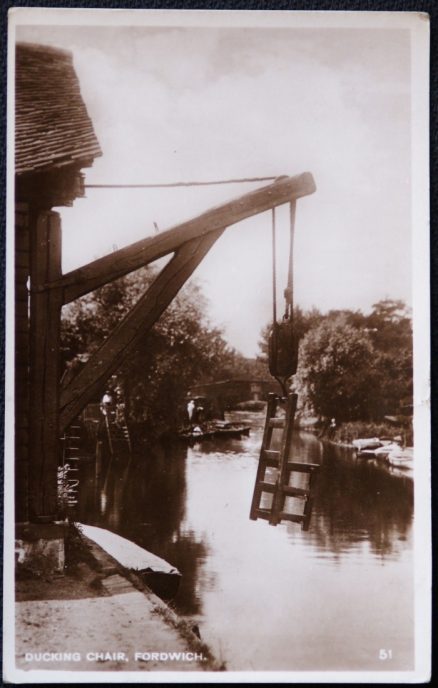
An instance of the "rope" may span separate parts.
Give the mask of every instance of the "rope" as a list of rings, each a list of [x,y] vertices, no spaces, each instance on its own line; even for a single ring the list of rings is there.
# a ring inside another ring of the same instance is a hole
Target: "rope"
[[[277,348],[278,344],[277,335],[277,306],[276,283],[276,213],[276,209],[274,206],[271,211],[272,219],[272,278],[273,300],[273,314],[272,337],[272,349],[275,360],[277,357]],[[275,375],[273,376],[278,382],[283,392],[283,396],[287,396],[287,391],[283,380]]]
[[[124,184],[85,184],[83,188],[92,188],[99,189],[108,188],[112,189],[121,188],[129,188],[133,189],[142,188],[171,188],[186,187],[205,186],[229,184],[242,183],[252,183],[266,181],[273,181],[279,178],[276,176],[269,176],[267,177],[263,177],[241,178],[221,180],[203,181],[178,182],[166,183],[146,183]]]
[[[276,220],[275,207],[271,210],[272,220],[272,277],[273,299],[273,327],[275,332],[276,328],[277,314],[276,287]]]
[[[296,210],[296,202],[290,202],[290,237],[289,256],[288,275],[287,286],[284,292],[286,302],[285,317],[286,318],[290,317],[292,321],[293,315],[293,267],[294,245],[295,220]]]

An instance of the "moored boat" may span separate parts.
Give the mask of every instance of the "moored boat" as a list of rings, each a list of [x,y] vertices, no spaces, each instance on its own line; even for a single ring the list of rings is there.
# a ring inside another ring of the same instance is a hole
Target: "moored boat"
[[[201,425],[197,425],[184,429],[179,433],[179,437],[183,440],[193,443],[204,440],[232,438],[239,438],[243,435],[247,436],[250,432],[250,427],[236,424],[226,421],[214,420],[216,421],[209,421]]]
[[[82,534],[97,544],[123,567],[139,575],[146,584],[156,594],[164,599],[170,599],[176,596],[182,576],[178,569],[166,561],[129,540],[103,528],[77,523]]]
[[[367,458],[371,459],[372,458],[376,458],[376,454],[377,450],[375,449],[364,449],[362,450],[357,450],[357,456],[361,458]]]
[[[366,450],[373,450],[378,448],[382,446],[382,442],[379,438],[375,437],[376,438],[361,438],[353,440],[352,443],[358,451],[362,452]]]
[[[353,443],[357,450],[358,457],[366,459],[375,459],[379,461],[383,461],[390,466],[405,469],[412,468],[413,460],[413,447],[407,447],[403,448],[398,441],[384,440],[380,440],[376,438],[361,440],[354,440]]]
[[[391,466],[403,469],[409,469],[413,467],[413,448],[409,447],[403,448],[399,446],[395,448],[387,455],[386,460],[390,466]]]
[[[389,454],[396,451],[400,450],[400,445],[395,442],[387,442],[382,444],[382,446],[378,448],[374,451],[376,458],[386,460]]]

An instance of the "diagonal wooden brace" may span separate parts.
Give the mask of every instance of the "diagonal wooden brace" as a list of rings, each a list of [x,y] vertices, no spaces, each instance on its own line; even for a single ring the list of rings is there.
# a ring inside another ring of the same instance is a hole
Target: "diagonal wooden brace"
[[[193,239],[183,245],[156,278],[147,291],[80,371],[66,386],[61,392],[60,405],[60,427],[61,433],[102,388],[110,375],[119,368],[124,359],[131,353],[161,315],[225,229],[225,226],[200,238]]]

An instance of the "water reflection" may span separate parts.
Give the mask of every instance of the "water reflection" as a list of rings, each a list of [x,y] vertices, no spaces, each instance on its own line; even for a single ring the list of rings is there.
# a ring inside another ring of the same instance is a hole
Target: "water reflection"
[[[315,657],[299,638],[292,650],[292,636],[301,626],[290,622],[305,613],[301,631],[311,645],[321,636],[321,605],[314,602],[322,595],[330,642],[346,648],[337,658],[320,651],[321,668],[329,668],[332,664],[359,660],[352,648],[354,643],[369,643],[373,649],[376,638],[365,635],[371,631],[355,629],[354,615],[367,627],[377,623],[382,637],[398,628],[398,643],[405,667],[410,663],[412,645],[408,630],[412,604],[410,541],[413,506],[413,487],[411,479],[391,475],[385,468],[354,458],[350,451],[323,444],[309,434],[296,434],[291,452],[296,460],[320,464],[311,523],[307,533],[291,523],[274,528],[263,522],[249,521],[249,509],[261,439],[263,416],[254,414],[243,419],[253,425],[251,435],[242,439],[210,442],[188,447],[182,445],[151,448],[147,455],[136,456],[129,462],[123,458],[103,467],[101,480],[96,484],[93,463],[82,465],[78,519],[87,523],[107,527],[168,560],[184,574],[175,603],[178,612],[200,621],[203,636],[224,654],[233,668],[316,668]],[[349,597],[343,620],[330,627],[330,614],[338,615],[336,595]],[[374,668],[374,649],[360,656],[364,668]],[[253,626],[259,616],[261,599],[265,601],[264,626]],[[266,639],[271,623],[276,645],[275,652]],[[244,653],[235,649],[252,637],[252,647]],[[387,606],[396,604],[398,611],[383,613]],[[291,586],[291,574],[298,586]],[[282,631],[284,641],[275,636]],[[394,627],[394,612],[398,619]]]
[[[334,558],[365,540],[369,543],[370,551],[381,557],[396,556],[400,540],[406,540],[411,525],[413,508],[413,484],[410,479],[392,476],[385,468],[376,466],[364,460],[354,458],[350,451],[327,444],[323,450],[320,469],[316,483],[314,508],[309,536],[313,544],[325,554],[329,551]]]
[[[169,447],[156,445],[147,457],[134,456],[130,460],[123,456],[103,467],[102,480],[96,491],[95,477],[91,465],[83,465],[78,510],[78,519],[89,524],[105,527],[129,539],[170,562],[184,573],[179,593],[181,600],[180,611],[185,614],[198,614],[201,605],[197,590],[198,567],[206,557],[207,546],[193,531],[184,531],[181,527],[185,513],[186,483],[185,467],[186,449],[180,446]]]

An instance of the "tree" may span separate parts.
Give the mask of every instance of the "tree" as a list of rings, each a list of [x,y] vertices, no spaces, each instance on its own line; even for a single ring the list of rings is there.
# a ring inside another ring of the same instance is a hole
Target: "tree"
[[[403,301],[397,300],[385,299],[373,304],[373,309],[370,315],[364,317],[364,324],[369,330],[376,349],[386,352],[392,352],[402,349],[412,350],[412,328],[410,315],[408,310]]]
[[[375,364],[376,377],[378,381],[378,393],[375,400],[375,416],[380,417],[387,415],[396,415],[408,412],[412,409],[413,387],[413,372],[412,349],[405,348],[401,348],[388,352],[376,352]]]
[[[371,312],[368,316],[364,316],[364,325],[369,332],[376,352],[375,365],[376,372],[379,382],[379,394],[376,400],[376,413],[381,416],[388,414],[396,414],[412,405],[413,385],[413,369],[412,328],[410,314],[405,304],[399,300],[384,299],[374,304]]]
[[[158,435],[176,428],[185,405],[186,390],[194,384],[220,378],[234,368],[241,356],[227,345],[219,329],[211,326],[205,314],[206,302],[198,285],[194,281],[187,283],[171,303],[152,329],[146,333],[137,348],[125,361],[117,372],[117,383],[123,390],[129,419],[153,430]],[[66,373],[80,365],[98,348],[120,320],[135,303],[154,278],[156,272],[148,266],[115,281],[76,301],[64,309],[62,323],[63,362]]]
[[[318,416],[333,417],[341,421],[364,419],[369,419],[372,415],[376,378],[373,347],[369,334],[345,323],[345,317],[341,316],[334,320],[326,319],[305,335],[301,345],[296,387],[311,405]]]
[[[306,408],[311,412],[329,416],[380,420],[385,415],[395,415],[407,410],[412,402],[413,377],[412,360],[412,330],[409,312],[404,303],[398,300],[385,299],[373,305],[371,313],[365,314],[358,310],[332,310],[323,315],[315,309],[305,312],[298,308],[293,310],[297,334],[302,336],[298,369],[293,386],[300,394],[299,402],[301,407]],[[260,359],[267,360],[268,340],[271,327],[267,325],[262,331],[260,345],[261,352]]]

